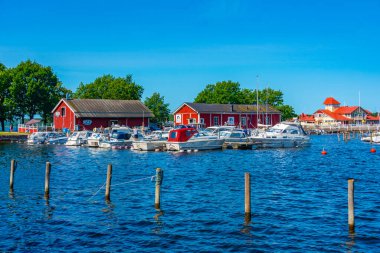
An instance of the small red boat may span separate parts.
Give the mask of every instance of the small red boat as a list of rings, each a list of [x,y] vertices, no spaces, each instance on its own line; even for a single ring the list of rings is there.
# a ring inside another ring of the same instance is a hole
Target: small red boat
[[[225,139],[221,139],[217,136],[211,136],[201,133],[199,133],[196,129],[192,128],[182,128],[180,129],[174,129],[169,132],[168,143],[167,141],[166,147],[168,151],[191,151],[202,150],[221,149]]]

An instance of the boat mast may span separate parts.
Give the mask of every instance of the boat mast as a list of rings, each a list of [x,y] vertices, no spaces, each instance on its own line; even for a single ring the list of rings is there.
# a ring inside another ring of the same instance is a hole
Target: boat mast
[[[259,75],[257,75],[256,78],[256,106],[257,110],[256,114],[257,122],[257,127],[255,128],[258,128],[259,120],[259,107],[258,92],[258,81]]]

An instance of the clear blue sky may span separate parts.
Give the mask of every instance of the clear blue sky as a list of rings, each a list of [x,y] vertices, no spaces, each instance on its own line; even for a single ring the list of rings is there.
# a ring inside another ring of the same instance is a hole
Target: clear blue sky
[[[338,1],[330,0],[306,1],[298,0],[258,1],[218,0],[198,1],[194,0],[130,1],[70,1],[20,1],[0,0],[0,62],[12,68],[22,61],[30,59],[46,66],[51,66],[65,87],[75,91],[80,82],[88,83],[105,73],[117,76],[133,75],[135,81],[145,88],[143,100],[154,92],[160,92],[173,110],[183,102],[190,101],[208,84],[224,80],[238,81],[242,88],[256,89],[258,76],[259,88],[269,87],[283,91],[285,103],[293,106],[297,113],[311,113],[320,108],[325,98],[331,95],[345,105],[359,105],[359,91],[362,107],[372,111],[380,111],[380,0],[346,0]]]

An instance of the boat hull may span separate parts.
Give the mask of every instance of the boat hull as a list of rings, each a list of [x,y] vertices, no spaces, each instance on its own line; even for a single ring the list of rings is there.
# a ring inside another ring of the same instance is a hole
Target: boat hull
[[[186,142],[170,142],[166,143],[166,147],[168,151],[180,151],[205,150],[221,149],[224,143],[224,139],[206,139],[202,140],[190,140]]]
[[[165,146],[167,142],[168,141],[135,141],[132,143],[132,147],[134,150],[147,151],[154,151],[157,149],[163,149]]]
[[[292,148],[309,146],[310,144],[310,139],[308,138],[298,138],[294,139],[288,138],[253,138],[252,141],[253,141],[253,145],[258,148]]]

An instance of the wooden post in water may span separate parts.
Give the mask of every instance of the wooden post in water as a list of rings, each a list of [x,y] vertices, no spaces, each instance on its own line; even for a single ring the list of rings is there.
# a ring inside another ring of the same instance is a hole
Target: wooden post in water
[[[13,192],[14,183],[14,179],[15,165],[15,160],[12,159],[11,161],[10,176],[10,191]]]
[[[45,199],[48,199],[50,195],[50,176],[51,166],[50,162],[46,162],[45,179],[45,196],[44,194]]]
[[[155,209],[160,209],[160,198],[161,186],[163,179],[163,170],[162,172],[161,168],[157,168],[156,171],[156,176],[155,193]]]
[[[111,182],[112,176],[112,164],[108,164],[107,175],[106,183],[105,198],[106,201],[110,201]]]
[[[350,232],[353,232],[355,223],[354,220],[354,179],[350,178],[349,180],[348,178],[348,223]]]
[[[251,221],[251,188],[250,177],[250,173],[246,172],[248,173],[245,173],[245,222],[248,223]]]

